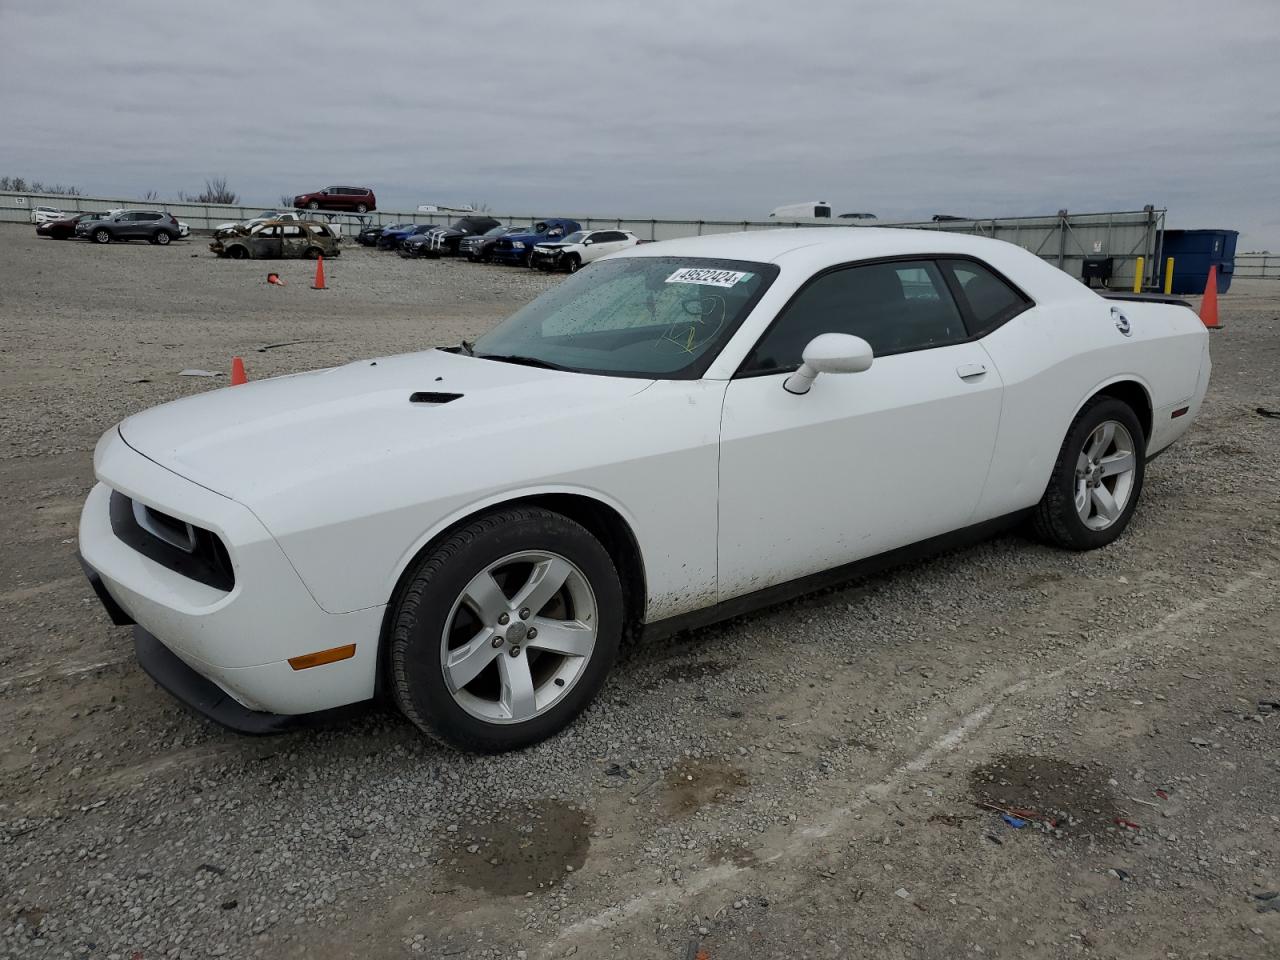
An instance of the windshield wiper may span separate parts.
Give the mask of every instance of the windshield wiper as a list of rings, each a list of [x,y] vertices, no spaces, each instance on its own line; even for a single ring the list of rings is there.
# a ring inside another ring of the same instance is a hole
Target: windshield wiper
[[[532,356],[512,354],[508,355],[488,354],[475,354],[478,358],[561,371],[572,371],[572,368],[567,367]]]

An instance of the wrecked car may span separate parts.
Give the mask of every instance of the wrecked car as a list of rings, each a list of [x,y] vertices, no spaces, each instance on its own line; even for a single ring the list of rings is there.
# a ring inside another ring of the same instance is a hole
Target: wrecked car
[[[246,230],[229,231],[216,237],[210,245],[210,250],[219,256],[236,259],[318,258],[322,255],[328,257],[340,255],[340,239],[327,224],[307,221],[270,221]]]
[[[572,273],[584,265],[609,254],[637,245],[640,241],[632,232],[619,230],[597,230],[593,231],[578,231],[565,237],[559,242],[540,243],[534,246],[530,266],[548,271],[561,270]]]
[[[547,242],[555,242],[566,235],[580,230],[581,226],[577,221],[561,218],[553,218],[537,222],[525,232],[509,234],[498,239],[490,250],[490,258],[498,262],[526,266],[530,266],[533,247],[537,244]]]

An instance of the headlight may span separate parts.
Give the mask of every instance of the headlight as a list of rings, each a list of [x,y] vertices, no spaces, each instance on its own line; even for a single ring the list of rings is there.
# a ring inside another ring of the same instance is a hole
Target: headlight
[[[525,249],[526,244],[520,241],[513,241],[512,245],[514,249]]]

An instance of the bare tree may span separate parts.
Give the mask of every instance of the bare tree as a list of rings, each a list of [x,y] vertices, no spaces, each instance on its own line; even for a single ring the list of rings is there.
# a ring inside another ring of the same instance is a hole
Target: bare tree
[[[289,195],[280,195],[279,200],[280,206],[285,209],[293,208],[294,197]]]
[[[151,188],[142,195],[141,200],[145,202],[155,202],[159,200],[159,192]]]
[[[491,213],[492,209],[488,203],[474,201],[468,205],[475,211],[479,213]]]
[[[7,191],[68,196],[81,196],[81,192],[78,188],[60,183],[48,184],[38,181],[29,182],[21,177],[0,176],[0,190]]]
[[[235,205],[239,203],[239,195],[229,189],[227,179],[223,177],[206,178],[205,189],[193,198],[194,202],[202,203]]]

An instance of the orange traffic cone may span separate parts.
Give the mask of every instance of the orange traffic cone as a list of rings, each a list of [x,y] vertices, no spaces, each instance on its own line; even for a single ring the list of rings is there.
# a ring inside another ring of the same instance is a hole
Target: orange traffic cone
[[[286,282],[281,279],[278,273],[272,272],[267,275],[267,280],[268,284],[277,285],[286,285]]]
[[[1218,314],[1217,268],[1214,264],[1210,269],[1200,312],[1200,317],[1204,325],[1210,329],[1222,329]]]
[[[323,257],[318,255],[317,260],[317,264],[313,289],[322,290],[326,289],[324,272]]]
[[[232,357],[231,377],[230,382],[232,386],[246,384],[247,380],[243,359],[238,356]]]

